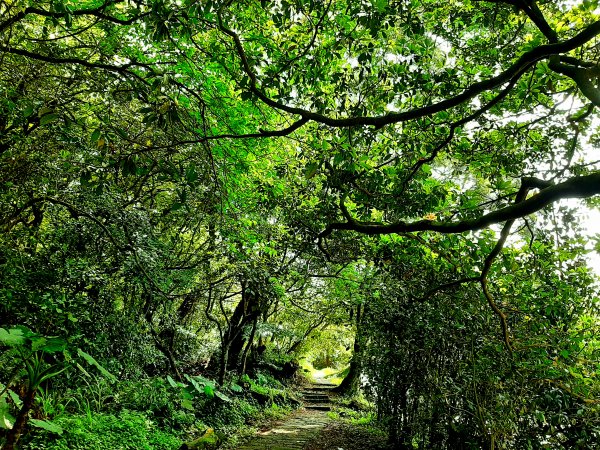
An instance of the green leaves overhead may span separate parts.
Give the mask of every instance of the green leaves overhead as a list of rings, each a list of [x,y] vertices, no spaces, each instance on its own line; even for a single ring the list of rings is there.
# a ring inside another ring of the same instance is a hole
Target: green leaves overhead
[[[227,375],[253,363],[253,342],[268,341],[267,355],[300,354],[314,340],[332,347],[352,338],[360,310],[364,321],[365,368],[393,434],[407,438],[396,446],[442,447],[452,441],[463,447],[529,448],[545,440],[573,448],[598,432],[591,400],[597,395],[597,288],[583,256],[590,249],[572,199],[585,197],[596,208],[600,165],[594,154],[598,142],[597,47],[600,31],[597,1],[354,0],[326,1],[300,0],[229,2],[201,1],[13,1],[0,5],[0,225],[0,344],[10,356],[24,351],[23,367],[35,386],[75,363],[89,382],[95,369],[111,382],[147,372],[164,374],[181,407],[192,412],[195,399],[214,405],[230,401]],[[17,398],[9,390],[0,401],[0,423],[13,424]],[[184,373],[185,368],[202,367],[211,360],[220,382]],[[70,354],[65,338],[38,335],[18,324],[69,338]],[[512,356],[502,350],[502,339],[515,344]]]

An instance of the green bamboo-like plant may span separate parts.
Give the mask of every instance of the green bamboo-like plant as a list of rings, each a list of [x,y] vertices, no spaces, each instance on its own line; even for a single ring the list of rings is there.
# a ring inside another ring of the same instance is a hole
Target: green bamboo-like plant
[[[74,359],[66,358],[62,361],[50,363],[45,360],[46,355],[62,353],[67,357],[67,340],[59,337],[45,337],[33,332],[24,326],[18,326],[7,330],[0,328],[0,346],[8,347],[13,350],[16,360],[15,370],[8,383],[0,393],[0,426],[9,430],[2,450],[13,450],[18,442],[28,422],[36,426],[58,434],[62,433],[62,428],[48,420],[29,419],[29,414],[34,405],[35,397],[42,383],[59,375],[74,365],[81,367]],[[89,364],[100,369],[101,373],[111,380],[115,380],[114,376],[107,371],[90,355],[78,349],[78,355]],[[26,388],[24,397],[22,399],[13,391],[9,389],[10,384],[19,379],[19,371],[24,379]],[[10,415],[8,403],[5,398],[9,396],[18,409],[16,417]]]

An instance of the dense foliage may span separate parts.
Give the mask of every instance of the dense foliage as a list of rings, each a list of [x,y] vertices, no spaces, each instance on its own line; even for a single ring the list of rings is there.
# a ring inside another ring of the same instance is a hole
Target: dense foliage
[[[113,434],[95,436],[90,425],[138,436],[130,448],[173,448],[185,434],[201,433],[203,426],[238,426],[256,413],[256,402],[280,386],[269,377],[290,378],[301,355],[320,366],[350,364],[340,390],[352,393],[362,384],[396,448],[592,448],[600,439],[598,283],[585,255],[599,246],[581,218],[599,205],[600,167],[595,154],[598,141],[600,5],[597,0],[289,0],[269,1],[156,0],[0,0],[0,209],[0,426],[8,449],[21,437],[32,448],[42,448],[50,433],[70,429],[53,448],[109,448]],[[82,401],[96,392],[96,407]]]

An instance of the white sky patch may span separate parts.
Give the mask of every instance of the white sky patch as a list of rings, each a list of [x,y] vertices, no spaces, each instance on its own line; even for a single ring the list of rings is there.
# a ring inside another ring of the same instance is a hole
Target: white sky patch
[[[577,199],[570,199],[565,202],[569,207],[577,208],[578,214],[582,228],[582,235],[586,242],[586,248],[589,252],[586,256],[589,267],[598,275],[600,275],[600,253],[595,250],[595,245],[597,236],[600,235],[600,210],[590,208]]]

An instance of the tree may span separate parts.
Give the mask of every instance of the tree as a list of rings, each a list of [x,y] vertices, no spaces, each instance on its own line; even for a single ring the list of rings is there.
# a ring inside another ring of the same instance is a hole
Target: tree
[[[102,333],[105,353],[117,360],[134,337],[153,350],[132,358],[135,369],[160,357],[166,371],[181,376],[192,347],[221,357],[222,380],[228,367],[241,370],[260,327],[286,317],[286,350],[318,325],[318,320],[290,320],[296,310],[320,311],[322,298],[297,300],[284,286],[302,285],[302,294],[317,291],[319,277],[359,260],[378,268],[369,278],[369,298],[357,305],[364,339],[365,368],[378,392],[394,388],[397,395],[378,405],[389,421],[393,438],[410,435],[424,444],[450,445],[451,433],[471,434],[480,446],[516,446],[554,430],[538,414],[520,422],[513,413],[519,406],[558,418],[557,403],[566,404],[573,429],[561,428],[555,445],[587,440],[594,432],[594,389],[554,371],[559,363],[578,380],[589,379],[594,371],[577,357],[587,324],[597,320],[593,283],[580,257],[590,246],[577,240],[576,211],[564,199],[585,199],[586,206],[595,207],[600,189],[599,163],[593,159],[600,92],[596,46],[600,30],[597,1],[493,0],[420,0],[235,2],[14,0],[0,4],[0,56],[0,210],[3,288],[0,292],[6,324],[26,323],[42,334],[50,322],[42,311],[48,311],[66,334]],[[329,290],[327,322],[340,322],[341,310],[352,302]],[[521,405],[513,365],[534,401]],[[449,397],[462,412],[455,421],[446,411]],[[475,398],[467,386],[490,388]],[[552,398],[544,398],[540,385],[551,385]],[[443,347],[431,336],[449,336]],[[576,417],[578,406],[585,406],[584,420]],[[496,361],[501,379],[489,374]],[[394,347],[389,338],[411,341]],[[305,269],[316,260],[317,274]],[[409,368],[403,360],[419,361]]]

